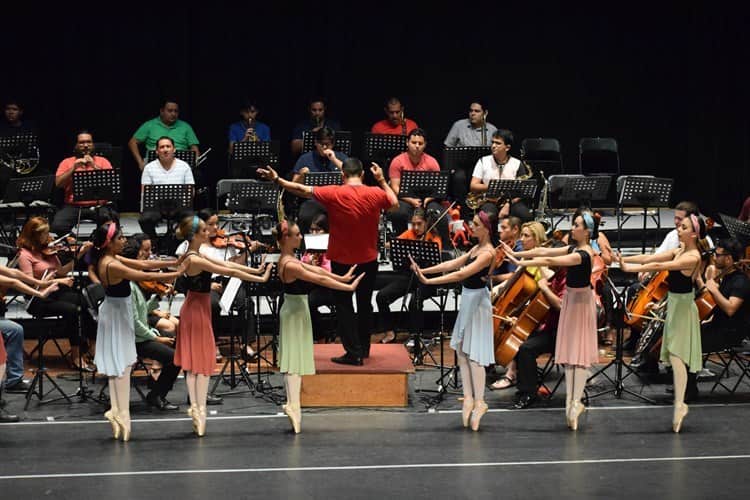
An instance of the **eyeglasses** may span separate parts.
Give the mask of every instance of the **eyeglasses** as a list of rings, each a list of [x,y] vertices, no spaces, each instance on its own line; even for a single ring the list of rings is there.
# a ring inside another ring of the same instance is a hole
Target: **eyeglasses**
[[[714,253],[715,257],[722,257],[729,256],[732,254],[726,253],[722,253],[716,252]]]
[[[468,111],[476,113],[480,113],[483,111],[480,109],[471,109]]]

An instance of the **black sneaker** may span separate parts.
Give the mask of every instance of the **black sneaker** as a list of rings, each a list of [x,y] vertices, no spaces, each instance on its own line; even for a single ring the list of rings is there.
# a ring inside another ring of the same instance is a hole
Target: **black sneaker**
[[[14,415],[10,414],[3,409],[0,409],[0,423],[12,423],[17,422],[21,419],[16,415]]]
[[[24,380],[20,380],[12,385],[6,385],[5,391],[9,393],[27,393],[31,386],[29,382]]]

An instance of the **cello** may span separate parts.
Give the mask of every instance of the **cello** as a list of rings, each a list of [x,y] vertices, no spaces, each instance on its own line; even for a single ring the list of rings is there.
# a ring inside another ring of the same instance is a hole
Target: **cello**
[[[632,327],[642,329],[646,320],[651,317],[646,315],[652,307],[650,304],[655,304],[660,302],[666,297],[668,290],[668,282],[667,284],[668,271],[664,270],[653,275],[648,282],[638,294],[632,299],[628,305],[624,321]]]

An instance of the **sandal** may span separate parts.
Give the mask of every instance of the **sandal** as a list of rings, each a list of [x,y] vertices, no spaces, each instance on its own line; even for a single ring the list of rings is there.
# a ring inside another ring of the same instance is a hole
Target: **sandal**
[[[515,386],[516,382],[515,378],[511,378],[504,375],[497,380],[489,386],[490,390],[502,390],[510,388]]]

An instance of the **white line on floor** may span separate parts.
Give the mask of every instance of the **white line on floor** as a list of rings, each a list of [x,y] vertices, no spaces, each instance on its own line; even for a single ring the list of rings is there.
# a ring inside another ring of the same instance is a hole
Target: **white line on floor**
[[[49,416],[50,420],[10,423],[0,424],[0,427],[9,426],[67,425],[110,424],[103,418],[99,420],[82,420],[78,421],[64,420],[56,420]],[[672,409],[672,405],[639,405],[633,406],[598,407],[591,406],[587,407],[587,411],[609,411],[632,410],[657,410]],[[210,415],[209,421],[281,418],[287,417],[281,412],[273,414],[237,415]],[[489,409],[490,413],[508,413],[520,415],[531,412],[560,412],[564,408],[529,408],[524,410],[510,409]],[[411,412],[395,411],[390,413],[378,410],[379,415],[391,415],[395,416],[412,415],[427,415],[454,414],[461,413],[460,409],[454,410],[439,410],[432,412]],[[171,418],[155,418],[133,419],[133,424],[189,421],[190,417],[173,417]],[[745,407],[750,406],[750,403],[730,403],[726,404],[691,404],[690,409],[701,408],[712,408]],[[332,416],[339,415],[343,416],[351,414],[351,412],[341,412],[333,413],[316,409],[303,411],[305,415],[314,416],[319,415]],[[369,411],[365,407],[362,411]]]
[[[637,463],[679,462],[686,461],[714,461],[743,460],[750,459],[750,455],[726,455],[722,456],[655,457],[570,460],[546,461],[483,462],[475,463],[443,463],[368,465],[352,466],[285,467],[240,468],[234,469],[206,469],[147,471],[132,471],[55,474],[37,474],[0,476],[1,480],[80,478],[103,477],[141,476],[199,474],[225,474],[248,473],[342,471],[448,468],[468,468],[522,466],[544,466],[567,465]]]

